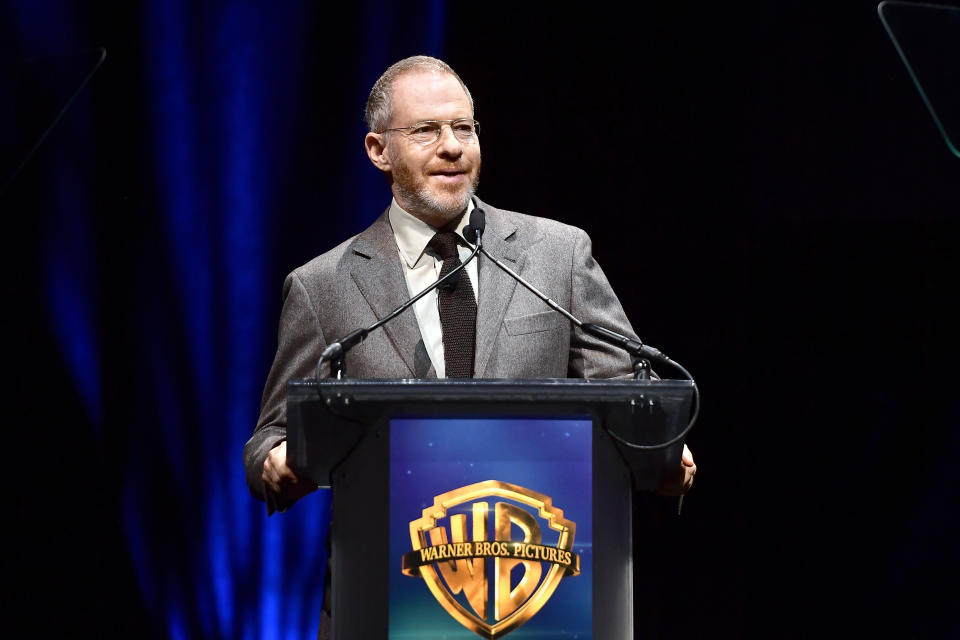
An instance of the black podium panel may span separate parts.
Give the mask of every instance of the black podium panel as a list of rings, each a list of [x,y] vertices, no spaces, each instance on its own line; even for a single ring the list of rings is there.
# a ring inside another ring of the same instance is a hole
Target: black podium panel
[[[405,419],[488,420],[492,426],[500,419],[531,420],[576,418],[587,425],[588,480],[592,497],[590,574],[564,580],[591,580],[588,634],[595,638],[632,638],[633,625],[631,491],[656,488],[665,469],[679,465],[682,442],[661,450],[641,451],[624,446],[609,435],[608,429],[626,441],[652,445],[671,439],[686,426],[693,392],[691,383],[684,381],[561,380],[400,380],[323,380],[319,388],[314,380],[291,381],[288,388],[288,460],[295,471],[333,489],[333,523],[331,527],[333,636],[336,640],[389,638],[391,597],[396,617],[396,587],[391,595],[391,579],[396,585],[401,568],[390,552],[390,539],[411,538],[410,530],[391,530],[391,442],[402,441]],[[449,637],[500,637],[525,624],[516,620],[524,608],[500,621],[488,610],[489,625],[484,625],[468,605],[458,606],[448,593],[446,607],[451,616],[473,619],[459,622],[474,632]],[[394,514],[392,529],[404,529],[397,522],[412,524],[418,514]],[[503,453],[517,466],[525,463],[512,457],[510,437],[501,437]],[[426,591],[420,580],[404,577],[410,588]],[[534,545],[510,544],[510,552],[531,551]],[[446,485],[424,491],[429,499],[447,490]],[[437,577],[434,592],[446,583]],[[469,460],[469,450],[457,454]],[[442,617],[441,603],[433,603]]]

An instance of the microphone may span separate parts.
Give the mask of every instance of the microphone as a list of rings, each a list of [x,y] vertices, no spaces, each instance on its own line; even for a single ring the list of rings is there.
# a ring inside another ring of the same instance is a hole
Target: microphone
[[[469,244],[478,245],[482,244],[482,234],[485,228],[485,212],[477,205],[471,212],[469,224],[463,228],[463,237]],[[461,271],[456,269],[456,277],[451,278],[450,281],[438,286],[439,290],[448,292],[454,290],[459,283]]]
[[[457,271],[454,277],[452,277],[447,281],[437,287],[438,290],[446,292],[450,292],[454,290],[459,283],[460,279],[461,271]]]
[[[485,215],[476,198],[470,217],[470,222],[463,230],[465,239],[476,246],[464,262],[405,302],[369,327],[355,330],[329,345],[322,353],[316,368],[316,380],[320,382],[322,365],[326,362],[331,362],[331,375],[341,380],[345,375],[345,356],[349,350],[364,340],[368,334],[384,325],[402,313],[431,291],[437,288],[452,289],[458,284],[461,272],[471,260],[473,260],[482,249],[482,233],[485,227]]]
[[[479,206],[475,206],[474,210],[471,212],[470,223],[464,228],[463,233],[465,239],[471,244],[479,245],[481,241],[480,239],[485,228],[485,212]]]

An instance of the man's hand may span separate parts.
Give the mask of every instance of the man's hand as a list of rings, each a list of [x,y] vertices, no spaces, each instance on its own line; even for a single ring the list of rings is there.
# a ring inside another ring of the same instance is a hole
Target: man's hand
[[[692,487],[697,469],[692,453],[685,444],[683,448],[680,467],[666,477],[663,481],[658,489],[658,493],[667,496],[679,496],[687,493]]]
[[[262,477],[265,487],[285,502],[291,503],[316,490],[317,486],[308,480],[298,478],[286,463],[286,452],[287,442],[283,441],[270,451],[264,462]]]

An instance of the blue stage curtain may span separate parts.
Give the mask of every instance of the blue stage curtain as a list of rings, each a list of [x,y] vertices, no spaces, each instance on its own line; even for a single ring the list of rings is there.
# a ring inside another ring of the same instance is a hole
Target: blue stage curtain
[[[171,638],[308,638],[316,636],[322,599],[331,494],[325,490],[308,496],[288,512],[269,517],[245,486],[241,452],[256,422],[263,385],[274,352],[282,274],[362,229],[389,204],[389,190],[362,153],[362,107],[372,81],[394,60],[417,53],[441,54],[446,14],[443,1],[396,4],[369,1],[358,7],[331,9],[317,3],[148,0],[139,13],[137,50],[111,51],[93,86],[79,99],[38,162],[47,173],[51,197],[37,209],[46,217],[43,278],[51,329],[98,438],[122,436],[123,456],[117,461],[122,525],[130,561],[152,622],[143,623]],[[9,8],[26,51],[72,50],[97,45],[107,10],[53,0],[42,3],[13,1]],[[130,185],[98,184],[96,168],[82,159],[92,149],[131,129],[141,132],[143,147],[126,149],[125,162],[139,165],[143,180],[129,205],[98,207],[96,193],[125,193]],[[340,167],[332,175],[304,165],[302,130],[332,132],[322,153]],[[117,88],[110,76],[134,54],[141,56],[142,85]],[[305,105],[318,100],[338,105],[346,120],[316,123]],[[327,66],[351,73],[351,86],[324,86],[323,74],[307,73]],[[116,125],[94,115],[96,107],[112,100]],[[303,214],[314,202],[290,202],[313,192],[328,206]],[[304,227],[305,217],[316,235],[306,238],[290,231]],[[126,336],[114,335],[120,317]]]

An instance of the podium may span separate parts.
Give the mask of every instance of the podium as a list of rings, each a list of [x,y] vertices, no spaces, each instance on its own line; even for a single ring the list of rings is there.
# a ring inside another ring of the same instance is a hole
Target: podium
[[[333,490],[333,518],[330,532],[332,637],[336,640],[529,637],[618,639],[633,638],[632,491],[656,489],[665,471],[679,466],[683,442],[659,449],[638,449],[624,443],[648,445],[669,441],[686,427],[693,396],[693,382],[672,380],[324,380],[302,379],[288,383],[288,462],[295,472]]]

